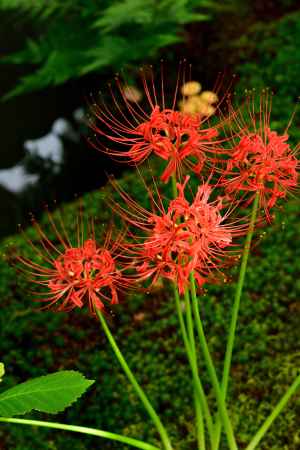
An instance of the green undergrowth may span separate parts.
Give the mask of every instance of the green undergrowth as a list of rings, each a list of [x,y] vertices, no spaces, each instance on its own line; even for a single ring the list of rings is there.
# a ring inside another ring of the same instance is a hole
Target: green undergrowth
[[[240,77],[238,91],[255,88],[259,92],[263,89],[268,88],[275,94],[273,99],[271,120],[273,129],[280,131],[285,130],[294,112],[296,112],[292,126],[288,131],[294,141],[299,143],[300,135],[299,95],[300,89],[300,80],[298,75],[300,68],[300,54],[299,50],[300,40],[300,11],[298,10],[271,21],[267,24],[263,21],[257,21],[244,33],[237,39],[232,40],[229,45],[238,60],[235,69]]]
[[[229,394],[232,416],[240,449],[244,448],[270,411],[296,376],[300,363],[299,340],[300,296],[300,246],[299,229],[300,201],[292,199],[277,213],[273,225],[258,230],[251,257],[241,309]],[[55,416],[53,420],[89,426],[124,434],[158,444],[156,433],[114,358],[97,321],[84,311],[76,311],[69,314],[37,311],[27,291],[30,283],[16,276],[15,269],[7,265],[6,258],[0,260],[1,280],[0,284],[1,304],[1,360],[5,363],[6,374],[1,385],[3,389],[26,379],[62,369],[78,369],[90,379],[95,379],[96,383],[80,401],[62,414]],[[173,299],[168,285],[158,286],[149,294],[135,293],[121,298],[121,302],[109,314],[109,321],[118,342],[132,368],[159,412],[170,433],[176,450],[195,449],[192,402],[192,392],[189,382],[190,375],[180,337]],[[101,449],[121,450],[129,448],[125,445],[59,431],[0,424],[0,448],[20,450],[64,449],[69,450]],[[237,269],[232,269],[227,284],[207,286],[207,293],[200,299],[210,346],[221,370],[222,361]],[[259,447],[260,450],[296,450],[300,448],[300,398],[298,393],[290,402]],[[112,215],[104,201],[110,188],[86,196],[84,202],[84,214],[100,216],[101,224],[96,224],[99,234],[108,227]],[[2,243],[1,252],[12,259],[16,248],[37,259],[21,234]],[[128,192],[134,192],[141,202],[145,198],[145,192],[138,188],[136,173],[132,172],[121,181]],[[64,223],[69,230],[74,230],[74,222],[79,210],[76,202],[64,208]],[[37,240],[36,232],[31,227],[24,233],[33,241]],[[52,416],[35,413],[31,417],[53,421]],[[208,380],[202,367],[205,387],[209,389]],[[46,230],[48,220],[46,214],[42,221]]]

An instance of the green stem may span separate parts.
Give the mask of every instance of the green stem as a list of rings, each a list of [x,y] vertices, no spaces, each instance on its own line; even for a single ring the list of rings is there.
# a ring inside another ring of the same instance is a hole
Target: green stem
[[[190,278],[191,282],[191,289],[193,310],[200,343],[207,369],[212,383],[216,398],[220,415],[222,420],[227,438],[228,443],[230,450],[237,450],[238,448],[235,439],[230,419],[227,411],[226,406],[218,380],[215,368],[210,354],[203,327],[199,311],[197,295],[196,294],[195,279],[192,273]]]
[[[173,198],[175,199],[177,196],[177,185],[176,174],[172,174],[171,179],[172,186],[172,190]]]
[[[143,404],[145,408],[157,429],[160,435],[163,444],[166,450],[173,450],[167,433],[160,419],[147,397],[143,390],[137,381],[134,375],[129,367],[118,346],[112,334],[111,333],[104,317],[100,310],[96,309],[96,313],[102,326],[104,331],[111,346],[120,364],[132,385]]]
[[[236,330],[241,298],[245,277],[250,249],[256,221],[259,203],[259,193],[257,193],[253,203],[249,226],[243,250],[238,283],[237,283],[232,311],[231,320],[228,337],[223,371],[222,384],[222,393],[224,401],[226,400],[232,357],[233,350]],[[222,425],[219,417],[216,424],[215,437],[215,442],[213,450],[218,450],[219,446]]]
[[[236,329],[241,297],[242,292],[244,283],[250,249],[256,221],[257,214],[259,203],[259,193],[257,193],[253,204],[251,216],[247,235],[242,256],[242,260],[238,282],[235,294],[234,302],[232,311],[232,315],[229,333],[227,346],[224,364],[223,376],[222,381],[222,385],[224,397],[226,396],[228,385],[230,369]]]
[[[86,434],[121,442],[143,450],[160,450],[154,446],[135,439],[117,434],[96,429],[87,427],[73,425],[69,425],[61,423],[53,422],[42,421],[22,419],[12,418],[0,417],[0,422],[13,423],[17,424],[34,426],[51,428]]]
[[[188,289],[186,289],[184,293],[185,302],[187,325],[188,338],[190,343],[191,355],[192,353],[194,360],[195,365],[196,363],[196,350],[194,332],[194,327],[192,313],[191,309],[190,298]]]
[[[197,388],[195,386],[195,381],[193,378],[194,388],[194,398],[196,418],[196,426],[197,438],[199,449],[204,450],[206,449],[205,440],[205,434],[203,420],[203,414],[199,397],[197,392]],[[172,191],[173,198],[175,199],[178,195],[177,186],[176,174],[174,172],[171,177]],[[188,319],[188,327],[193,330],[193,324],[191,327],[191,323],[193,323],[192,315],[189,313],[187,313]],[[195,353],[194,358],[196,358],[196,348],[194,351]],[[199,379],[198,369],[197,371],[197,376]],[[190,308],[187,303],[187,309]],[[189,336],[195,341],[191,335]],[[197,368],[197,361],[196,366]],[[195,349],[195,344],[194,347]]]
[[[300,374],[288,389],[287,391],[275,407],[271,414],[270,414],[246,448],[246,450],[254,450],[269,428],[282,410],[286,405],[290,398],[297,390],[300,386]]]
[[[185,298],[186,313],[187,321],[187,327],[188,337],[190,345],[191,355],[193,359],[193,364],[195,365],[197,372],[197,377],[199,377],[198,369],[196,348],[194,332],[194,326],[189,293],[188,289],[186,289],[184,294]],[[203,421],[203,416],[201,408],[200,400],[197,392],[194,379],[193,378],[194,388],[194,398],[196,417],[196,427],[198,446],[199,450],[205,450],[206,447],[205,442],[205,437]]]
[[[196,431],[197,435],[198,449],[201,450],[206,450],[205,434],[204,423],[203,413],[201,408],[201,404],[198,399],[197,389],[194,386],[194,398],[196,417]]]
[[[193,358],[191,350],[187,332],[182,313],[179,295],[177,288],[175,284],[173,284],[174,294],[176,303],[176,307],[181,330],[182,335],[189,363],[192,371],[194,387],[199,397],[201,403],[201,407],[204,414],[211,443],[213,442],[213,424],[211,415],[207,401],[198,371]]]

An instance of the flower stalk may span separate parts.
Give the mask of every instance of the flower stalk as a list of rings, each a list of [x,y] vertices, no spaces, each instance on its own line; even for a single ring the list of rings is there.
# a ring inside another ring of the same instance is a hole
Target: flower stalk
[[[221,389],[211,355],[208,346],[203,327],[201,319],[200,314],[196,292],[195,280],[193,272],[190,277],[191,285],[191,291],[193,311],[200,344],[203,354],[206,365],[214,391],[216,398],[220,416],[222,420],[228,443],[230,450],[238,450],[232,426],[226,406],[225,402],[223,398]]]
[[[196,381],[193,375],[194,395],[194,400],[196,419],[196,430],[198,446],[199,450],[206,450],[206,444],[204,422],[203,413],[201,404],[201,400],[197,392]],[[197,377],[199,380],[199,376],[197,364],[197,356],[195,343],[194,332],[194,327],[192,314],[191,309],[189,294],[188,290],[186,288],[185,293],[185,300],[187,315],[187,323],[189,331],[189,338],[192,354],[197,370]],[[178,192],[177,189],[177,184],[176,175],[177,174],[173,173],[171,179],[173,199],[177,197]],[[175,288],[177,296],[178,294],[177,289]],[[212,441],[212,434],[210,437]],[[202,388],[203,394],[204,392]]]
[[[252,210],[247,235],[245,240],[240,269],[238,282],[236,288],[232,310],[231,316],[231,320],[228,337],[225,356],[221,388],[224,401],[226,401],[226,398],[229,380],[232,357],[239,311],[242,292],[244,284],[251,244],[258,212],[259,206],[259,193],[257,192],[252,205]],[[213,449],[218,450],[220,442],[221,430],[221,422],[218,416],[215,431],[215,440]]]
[[[50,428],[91,435],[115,441],[121,442],[128,445],[144,450],[159,450],[158,448],[152,445],[136,439],[114,433],[87,427],[74,425],[70,425],[62,423],[54,422],[43,421],[27,419],[10,418],[4,417],[0,417],[0,422],[7,423],[11,423],[16,424]]]
[[[153,422],[161,438],[165,450],[172,450],[172,446],[167,432],[160,419],[153,407],[148,398],[139,384],[136,379],[133,373],[129,367],[118,346],[109,328],[103,315],[99,309],[96,309],[96,313],[99,320],[101,324],[107,338],[114,352],[117,359],[132,385]]]
[[[189,293],[188,289],[186,289],[184,294],[185,298],[185,302],[187,323],[187,327],[188,337],[190,345],[190,349],[194,364],[197,370],[197,376],[199,377],[197,358],[197,352],[194,333],[194,326]],[[203,420],[203,415],[202,411],[201,406],[195,385],[195,381],[193,379],[194,389],[194,398],[196,418],[196,424],[197,438],[199,450],[205,450],[206,446],[205,441],[205,434]]]
[[[199,374],[191,350],[185,323],[184,321],[179,294],[176,285],[173,285],[174,294],[177,313],[179,321],[181,332],[185,347],[187,356],[190,366],[192,372],[194,387],[199,397],[207,428],[211,444],[212,444],[213,440],[213,423],[212,418],[207,400]]]

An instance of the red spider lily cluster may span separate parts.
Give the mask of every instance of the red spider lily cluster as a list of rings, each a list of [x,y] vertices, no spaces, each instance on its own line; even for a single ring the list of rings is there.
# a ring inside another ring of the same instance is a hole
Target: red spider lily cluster
[[[193,271],[199,286],[203,285],[212,271],[221,269],[227,258],[232,255],[233,239],[245,233],[245,224],[239,224],[235,221],[227,221],[233,209],[228,208],[224,214],[224,198],[220,197],[213,201],[209,201],[213,187],[207,183],[199,184],[196,195],[190,203],[186,198],[184,192],[189,180],[188,175],[183,184],[177,183],[178,196],[169,202],[166,209],[159,195],[157,200],[150,194],[155,206],[153,211],[146,210],[137,203],[114,182],[112,182],[127,206],[121,207],[120,203],[114,202],[114,210],[118,212],[126,222],[132,224],[135,229],[142,230],[142,235],[135,235],[132,243],[127,244],[127,249],[133,259],[136,271],[136,277],[137,281],[151,280],[151,285],[156,283],[160,277],[175,282],[182,295],[189,284],[189,276]]]
[[[103,309],[103,303],[100,299],[107,299],[113,304],[118,303],[117,292],[115,287],[116,275],[116,264],[111,254],[107,249],[97,248],[96,242],[92,239],[87,239],[80,248],[69,248],[53,262],[55,269],[52,276],[48,282],[48,287],[53,295],[52,300],[55,303],[63,297],[66,297],[61,305],[62,309],[78,307],[83,307],[83,298],[87,297],[91,308]],[[109,288],[109,294],[105,295],[105,288]]]
[[[190,114],[175,109],[178,95],[178,79],[171,107],[166,107],[163,74],[161,82],[160,103],[158,105],[158,94],[151,73],[150,82],[142,71],[142,78],[145,95],[149,108],[143,109],[137,100],[128,101],[127,90],[117,78],[118,93],[116,95],[112,90],[112,104],[109,108],[104,101],[94,102],[91,107],[92,115],[90,126],[95,131],[95,139],[91,141],[92,145],[121,162],[137,165],[143,162],[153,154],[165,161],[166,165],[161,175],[161,180],[166,184],[172,175],[182,178],[182,167],[197,174],[201,173],[205,163],[214,162],[215,153],[220,151],[220,145],[228,139],[220,135],[228,119],[219,120],[213,127],[209,123],[209,116],[202,113]],[[218,92],[220,83],[218,79],[214,89]],[[110,145],[109,149],[106,145],[107,141]]]
[[[99,106],[95,108],[96,117],[111,129],[112,134],[106,136],[112,141],[124,144],[129,146],[128,150],[110,150],[109,154],[122,160],[135,164],[139,164],[153,154],[168,162],[161,176],[163,182],[167,183],[172,175],[181,173],[181,167],[184,165],[195,173],[200,174],[206,160],[205,155],[215,151],[217,142],[218,132],[217,128],[213,127],[207,128],[203,127],[203,121],[200,114],[192,116],[191,115],[170,109],[166,109],[161,110],[159,106],[155,106],[147,119],[136,125],[134,122],[131,127],[121,129],[116,119],[110,122],[99,110]],[[93,125],[94,130],[101,133],[101,129]],[[123,132],[123,136],[119,137],[121,132]],[[129,136],[124,138],[124,134]]]
[[[59,240],[63,247],[60,251],[48,241],[48,249],[42,234],[43,259],[48,264],[48,268],[20,257],[20,261],[30,270],[34,281],[46,287],[48,291],[45,301],[61,310],[69,310],[87,304],[92,312],[97,308],[103,310],[105,303],[118,303],[118,288],[147,280],[152,286],[160,277],[175,282],[181,294],[189,285],[189,276],[193,272],[199,286],[203,285],[213,271],[219,271],[224,265],[227,257],[238,250],[238,243],[234,240],[247,231],[247,220],[229,219],[237,209],[237,202],[249,205],[257,194],[266,216],[270,218],[269,210],[297,186],[299,164],[296,157],[298,147],[292,149],[288,142],[287,129],[282,136],[271,130],[270,119],[271,100],[268,94],[262,93],[258,110],[255,105],[255,98],[249,98],[241,108],[235,110],[230,102],[226,104],[227,112],[221,112],[221,102],[215,107],[216,115],[212,117],[176,110],[178,85],[171,108],[166,108],[164,94],[160,105],[153,83],[150,88],[144,76],[143,81],[148,110],[142,108],[139,99],[129,100],[125,94],[126,88],[117,82],[121,100],[112,92],[112,110],[103,102],[93,105],[92,110],[94,114],[91,126],[98,138],[92,144],[115,158],[137,165],[143,162],[152,155],[165,161],[166,165],[161,174],[162,183],[168,183],[172,177],[177,193],[173,199],[155,199],[149,188],[153,210],[147,210],[139,205],[126,193],[117,187],[126,205],[114,202],[114,208],[128,224],[128,238],[111,242],[111,232],[104,246],[98,246],[95,235],[73,247],[60,236]],[[191,174],[195,174],[199,180],[196,193],[190,202],[185,196]],[[135,234],[132,230],[132,226],[140,232]],[[216,190],[219,194],[210,200]],[[213,182],[217,173],[218,179]]]
[[[232,148],[222,174],[226,194],[243,194],[246,198],[250,204],[258,191],[260,199],[260,204],[264,209],[266,215],[269,219],[269,210],[274,207],[279,198],[284,198],[297,187],[299,163],[297,156],[299,147],[291,148],[288,142],[289,137],[286,130],[282,136],[275,131],[271,130],[270,123],[271,101],[268,92],[262,92],[260,99],[259,111],[257,113],[254,103],[256,98],[248,99],[244,116],[240,112],[236,117],[236,124],[240,129],[238,133],[239,139]]]
[[[207,185],[199,186],[196,196],[191,204],[185,199],[184,190],[188,177],[184,184],[177,184],[179,193],[177,198],[171,201],[166,212],[160,215],[152,214],[149,218],[149,226],[148,235],[139,252],[140,259],[144,261],[138,268],[138,272],[144,277],[148,278],[155,274],[155,278],[162,277],[175,282],[182,295],[189,283],[189,276],[193,272],[200,286],[204,283],[205,277],[211,268],[218,268],[216,260],[220,260],[225,248],[231,244],[234,231],[234,227],[223,225],[223,218],[220,212],[222,208],[221,202],[213,203],[208,203],[211,187]]]
[[[41,262],[37,263],[23,256],[17,256],[21,264],[20,268],[30,279],[34,283],[45,288],[44,292],[33,292],[41,301],[46,303],[46,307],[53,307],[59,311],[70,311],[77,307],[82,308],[86,302],[93,313],[95,308],[103,310],[106,304],[118,304],[118,291],[123,287],[127,286],[126,278],[122,276],[121,266],[118,262],[120,255],[118,251],[120,247],[120,236],[112,243],[111,238],[111,233],[108,233],[104,244],[100,247],[96,242],[94,231],[89,231],[90,238],[84,239],[80,236],[82,227],[78,223],[77,236],[77,242],[72,244],[63,225],[61,233],[49,212],[51,229],[58,241],[57,247],[47,237],[44,232],[34,219],[33,223],[39,236],[38,242],[29,241],[30,245],[36,253]]]

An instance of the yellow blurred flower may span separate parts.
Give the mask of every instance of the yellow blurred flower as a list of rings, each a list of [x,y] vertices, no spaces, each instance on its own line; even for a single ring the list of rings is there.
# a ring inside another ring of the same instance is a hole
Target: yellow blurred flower
[[[187,96],[193,96],[199,94],[202,88],[200,83],[196,81],[189,81],[182,86],[181,91],[182,95]]]
[[[179,107],[180,111],[189,114],[199,114],[204,117],[207,116],[207,117],[213,115],[215,112],[215,108],[206,101],[203,101],[202,96],[203,95],[196,95],[190,97],[186,100],[179,102]]]
[[[218,97],[217,94],[211,91],[203,91],[200,95],[202,101],[207,103],[210,104],[216,103],[218,101]]]

